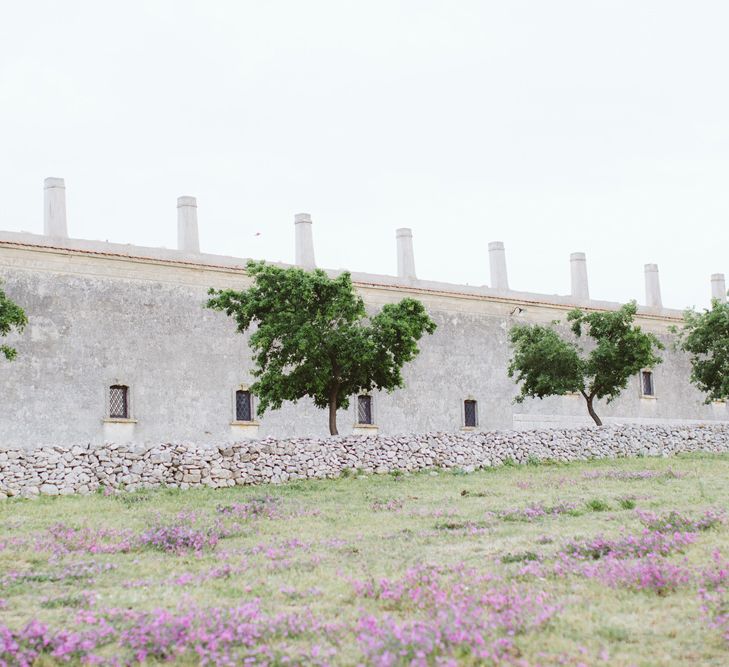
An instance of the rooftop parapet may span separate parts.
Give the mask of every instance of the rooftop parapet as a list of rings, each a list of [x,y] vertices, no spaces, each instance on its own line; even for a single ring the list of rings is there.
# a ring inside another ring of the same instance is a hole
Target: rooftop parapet
[[[87,253],[136,259],[147,259],[220,269],[245,270],[246,259],[204,253],[200,253],[197,223],[197,201],[188,195],[177,199],[178,225],[178,250],[68,238],[65,199],[65,184],[63,178],[46,178],[44,185],[44,236],[23,232],[0,232],[0,245],[64,251],[74,253]],[[490,287],[453,284],[417,278],[412,245],[412,229],[400,228],[396,231],[398,268],[397,277],[353,272],[354,283],[382,287],[403,288],[491,299],[511,303],[532,303],[567,307],[589,303],[590,308],[611,310],[620,307],[619,303],[591,299],[589,295],[585,255],[581,253],[571,253],[570,258],[571,287],[569,295],[543,294],[510,290],[508,280],[504,244],[498,241],[488,243],[491,283]],[[646,294],[645,303],[648,310],[640,309],[648,317],[680,318],[682,311],[663,308],[657,264],[648,264],[644,266]],[[296,252],[296,265],[309,270],[315,267],[311,216],[305,213],[295,214]],[[711,298],[727,302],[725,274],[711,274]],[[331,275],[338,275],[342,271],[327,271]]]

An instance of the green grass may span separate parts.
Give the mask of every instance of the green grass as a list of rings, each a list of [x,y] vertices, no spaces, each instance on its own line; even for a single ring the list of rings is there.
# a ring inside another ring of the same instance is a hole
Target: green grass
[[[666,459],[648,458],[549,466],[515,464],[469,474],[433,473],[376,475],[350,474],[338,480],[298,481],[282,486],[187,490],[163,489],[116,496],[94,495],[0,502],[0,622],[17,629],[35,617],[57,628],[73,628],[76,613],[87,604],[86,593],[95,597],[95,608],[135,609],[176,608],[182,601],[204,606],[232,606],[257,596],[267,612],[292,612],[310,608],[317,616],[339,622],[354,622],[361,609],[375,611],[374,601],[356,598],[350,581],[397,577],[420,564],[465,565],[507,580],[516,577],[519,568],[540,561],[549,562],[569,539],[643,528],[633,508],[660,513],[674,511],[696,516],[707,509],[729,508],[729,456],[692,455]],[[555,661],[561,655],[590,664],[631,665],[728,664],[729,651],[720,636],[703,621],[695,585],[666,596],[608,588],[591,579],[548,578],[538,583],[562,606],[555,620],[542,629],[516,638],[520,654],[527,664]],[[44,548],[42,539],[53,524],[140,533],[152,525],[171,520],[180,512],[193,512],[203,521],[213,522],[218,508],[268,495],[279,499],[285,518],[241,520],[239,532],[198,556],[138,548],[127,554],[70,553],[56,558]],[[721,525],[701,533],[695,544],[675,561],[687,560],[693,567],[709,563],[716,548],[729,557],[729,526]],[[498,512],[539,503],[548,506],[571,502],[582,510],[528,521],[503,521]],[[226,563],[240,569],[232,575],[187,585],[169,583],[180,575],[200,576]],[[584,471],[654,471],[665,473],[650,479],[585,478]],[[359,660],[351,645],[337,646],[338,663],[353,664]],[[88,563],[111,568],[86,577],[79,568]],[[610,654],[607,663],[597,660],[603,650]]]
[[[595,512],[602,512],[607,511],[611,509],[609,503],[602,499],[598,498],[594,498],[587,501],[586,505],[589,510]]]

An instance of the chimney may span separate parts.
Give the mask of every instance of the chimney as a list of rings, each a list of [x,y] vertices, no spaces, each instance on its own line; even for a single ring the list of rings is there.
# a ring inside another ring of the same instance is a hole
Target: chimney
[[[307,213],[300,213],[295,215],[295,264],[300,267],[307,270],[313,269],[316,267],[313,241],[311,216]]]
[[[490,269],[491,287],[500,290],[509,290],[508,282],[505,251],[503,242],[496,241],[488,243]]]
[[[725,278],[724,274],[720,273],[711,275],[711,291],[712,299],[715,299],[722,303],[726,303],[727,299],[727,292]]]
[[[181,196],[177,198],[177,212],[178,250],[188,253],[200,253],[199,242],[196,198],[191,196]]]
[[[646,306],[651,307],[662,308],[662,303],[659,278],[658,268],[657,264],[647,264],[644,266],[645,280],[645,286]]]
[[[44,235],[57,238],[68,238],[66,212],[65,189],[64,179],[50,177],[45,179],[44,184]]]
[[[579,252],[570,254],[571,291],[571,295],[575,300],[584,301],[589,300],[588,275],[587,277],[586,258],[585,253]]]
[[[412,230],[409,228],[400,228],[396,230],[397,258],[397,273],[398,277],[409,279],[416,279],[413,244],[412,238]]]

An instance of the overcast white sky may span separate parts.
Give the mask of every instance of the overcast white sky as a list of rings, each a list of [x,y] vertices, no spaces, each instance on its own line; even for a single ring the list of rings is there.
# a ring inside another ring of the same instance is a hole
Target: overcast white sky
[[[395,274],[395,227],[413,227],[417,273],[421,278],[479,285],[489,282],[487,243],[504,240],[512,287],[537,293],[569,292],[569,252],[586,251],[593,298],[643,301],[643,263],[659,263],[665,306],[709,305],[709,274],[729,271],[729,2],[693,0],[508,0],[342,0],[30,1],[3,3],[0,13],[0,229],[42,232],[42,182],[47,175],[66,178],[70,236],[173,248],[176,243],[176,196],[197,195],[203,251],[292,262],[294,212],[311,212],[319,266]]]

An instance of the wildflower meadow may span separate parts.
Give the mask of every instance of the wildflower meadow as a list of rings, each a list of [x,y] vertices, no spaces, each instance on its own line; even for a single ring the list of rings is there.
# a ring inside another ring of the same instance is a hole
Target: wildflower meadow
[[[0,504],[0,665],[210,665],[613,665],[728,664],[729,656],[729,456],[690,455],[666,459],[626,459],[575,464],[509,465],[468,474],[459,470],[373,475],[352,471],[337,480],[299,481],[279,486],[189,490],[165,489],[6,501]]]

